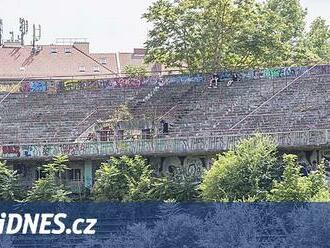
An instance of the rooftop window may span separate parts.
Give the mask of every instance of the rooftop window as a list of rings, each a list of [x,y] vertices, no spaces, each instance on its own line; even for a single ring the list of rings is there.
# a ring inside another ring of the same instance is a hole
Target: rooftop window
[[[107,63],[107,59],[105,58],[101,58],[100,61],[102,65],[106,65]]]
[[[65,49],[64,47],[64,52],[67,54],[71,53],[71,48],[67,47]]]
[[[79,66],[79,72],[85,72],[86,70],[85,66]]]
[[[51,49],[51,53],[54,54],[58,53],[57,52],[57,48],[56,47],[52,47]]]

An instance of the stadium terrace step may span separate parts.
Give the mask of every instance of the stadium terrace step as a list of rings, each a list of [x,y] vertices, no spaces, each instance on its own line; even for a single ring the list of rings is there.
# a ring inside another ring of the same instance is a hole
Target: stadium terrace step
[[[9,143],[62,142],[74,140],[96,121],[108,119],[120,105],[127,104],[134,119],[153,118],[157,121],[165,118],[171,124],[169,130],[169,137],[180,135],[198,135],[216,132],[225,134],[248,133],[260,130],[264,132],[279,131],[297,131],[315,129],[329,129],[330,117],[330,77],[326,75],[312,75],[314,76],[299,79],[293,84],[283,90],[295,78],[248,80],[237,81],[228,86],[226,81],[221,81],[217,88],[208,88],[208,81],[201,83],[176,83],[166,84],[160,87],[147,85],[134,88],[119,88],[99,90],[79,90],[52,94],[39,92],[19,93],[10,94],[0,105],[0,143],[4,144]],[[5,92],[0,94],[0,99],[6,96]]]

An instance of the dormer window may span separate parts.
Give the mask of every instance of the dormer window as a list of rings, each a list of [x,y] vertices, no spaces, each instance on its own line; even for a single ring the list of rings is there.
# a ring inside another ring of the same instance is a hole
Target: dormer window
[[[64,51],[66,54],[70,54],[71,52],[71,48],[67,47],[65,49],[64,47]]]
[[[100,61],[102,65],[106,65],[107,63],[107,59],[105,58],[101,58],[101,60]]]
[[[133,57],[136,58],[144,58],[145,56],[145,54],[133,54]]]
[[[93,67],[93,71],[96,72],[100,72],[100,68],[98,66],[94,66],[96,67]]]
[[[86,70],[85,66],[80,66],[79,68],[79,72],[85,72]]]
[[[56,47],[52,47],[51,49],[51,53],[54,54],[58,53],[57,52],[57,48]]]

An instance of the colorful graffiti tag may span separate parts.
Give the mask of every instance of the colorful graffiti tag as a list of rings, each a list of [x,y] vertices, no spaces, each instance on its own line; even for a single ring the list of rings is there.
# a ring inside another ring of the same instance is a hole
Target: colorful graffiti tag
[[[190,137],[143,140],[128,140],[112,142],[71,143],[59,144],[17,145],[8,145],[0,147],[0,157],[5,159],[10,158],[37,158],[52,157],[59,154],[63,154],[75,157],[106,156],[117,155],[130,155],[139,154],[143,155],[158,154],[166,154],[206,152],[215,152],[227,150],[236,144],[243,138],[250,136],[248,135],[226,135],[222,136]],[[330,142],[330,130],[307,131],[278,133],[271,134],[280,147],[290,147],[313,146],[317,146],[326,144]]]
[[[50,93],[75,91],[80,90],[93,90],[121,88],[137,88],[141,87],[145,85],[151,86],[162,85],[173,83],[203,83],[205,80],[205,76],[201,75],[179,75],[177,76],[167,76],[161,77],[159,76],[143,78],[116,78],[96,80],[77,80],[55,81],[24,81],[18,84],[17,82],[6,82],[0,83],[0,92],[24,93],[35,92],[45,92]]]
[[[45,92],[50,93],[75,91],[80,90],[93,90],[140,87],[146,85],[152,85],[177,84],[200,83],[205,83],[210,77],[210,75],[196,74],[194,75],[181,75],[159,76],[155,76],[143,78],[115,78],[96,80],[66,80],[62,81],[42,80],[38,80],[24,81],[19,84],[16,82],[0,82],[0,92],[24,93],[35,92]],[[237,72],[231,72],[227,71],[218,73],[219,80],[231,80],[234,74],[236,75],[238,80],[277,79],[275,78],[295,77],[302,76],[306,77],[314,75],[319,75],[330,74],[330,65],[321,65],[313,67],[292,67],[272,69],[256,70],[252,70]]]
[[[270,69],[250,70],[238,72],[231,72],[229,71],[221,72],[217,74],[220,80],[228,80],[232,79],[234,74],[236,74],[239,80],[248,80],[255,79],[253,80],[262,79],[272,79],[292,77],[296,77],[301,76],[308,77],[314,75],[319,75],[330,74],[330,65],[320,65],[313,67],[294,67],[274,68]]]

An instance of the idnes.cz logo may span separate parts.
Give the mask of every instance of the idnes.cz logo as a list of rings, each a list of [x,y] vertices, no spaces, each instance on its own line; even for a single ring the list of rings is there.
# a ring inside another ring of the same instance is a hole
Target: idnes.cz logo
[[[93,229],[97,222],[97,219],[84,219],[80,218],[73,221],[71,226],[67,227],[63,221],[67,218],[67,214],[63,213],[54,214],[50,213],[34,214],[35,215],[27,214],[22,214],[24,215],[13,213],[0,213],[0,234],[6,234],[10,235],[17,234],[38,234],[47,235],[52,234],[57,235],[64,234],[91,235],[95,234],[95,230]]]

